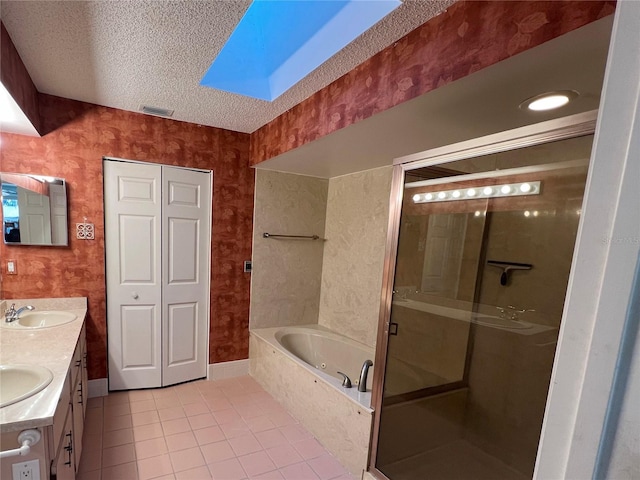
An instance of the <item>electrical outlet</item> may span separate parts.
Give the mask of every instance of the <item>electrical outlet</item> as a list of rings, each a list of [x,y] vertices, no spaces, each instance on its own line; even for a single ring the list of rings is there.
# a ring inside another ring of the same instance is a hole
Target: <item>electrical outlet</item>
[[[34,460],[26,461],[18,463],[12,465],[12,472],[13,480],[40,480],[40,474],[39,459]]]

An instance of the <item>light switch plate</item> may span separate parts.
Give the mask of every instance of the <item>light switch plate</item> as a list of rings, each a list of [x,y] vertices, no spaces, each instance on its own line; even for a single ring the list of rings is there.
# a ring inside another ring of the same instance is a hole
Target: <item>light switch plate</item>
[[[16,275],[17,273],[17,261],[14,259],[9,259],[8,261],[7,259],[6,269],[6,273],[9,275]]]

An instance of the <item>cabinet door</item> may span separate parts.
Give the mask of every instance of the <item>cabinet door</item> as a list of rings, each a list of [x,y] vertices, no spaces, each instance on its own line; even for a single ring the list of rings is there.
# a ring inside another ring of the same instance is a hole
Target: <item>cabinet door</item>
[[[86,325],[83,329],[81,336],[82,348],[81,354],[82,364],[81,378],[80,380],[82,385],[83,413],[83,421],[86,415],[86,412],[88,396],[88,369],[87,356],[86,329]]]
[[[72,406],[73,428],[73,448],[75,463],[77,467],[80,462],[80,458],[82,450],[82,444],[84,425],[84,399],[85,396],[81,379],[79,377],[74,389]]]
[[[75,480],[75,474],[74,441],[73,435],[72,416],[70,407],[67,413],[62,436],[60,442],[60,447],[53,463],[52,476],[55,475],[56,480]]]

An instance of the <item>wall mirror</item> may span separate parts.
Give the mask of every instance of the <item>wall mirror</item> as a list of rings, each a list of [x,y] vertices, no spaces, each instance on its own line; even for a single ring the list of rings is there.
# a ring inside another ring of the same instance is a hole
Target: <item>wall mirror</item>
[[[66,183],[64,179],[30,174],[0,173],[0,180],[2,192],[2,219],[3,235],[5,244],[17,245],[68,246],[68,223]]]

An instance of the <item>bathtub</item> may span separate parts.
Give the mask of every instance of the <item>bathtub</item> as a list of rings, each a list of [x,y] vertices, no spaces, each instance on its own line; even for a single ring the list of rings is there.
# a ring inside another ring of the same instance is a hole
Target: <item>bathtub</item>
[[[367,360],[374,360],[374,351],[365,346],[326,329],[321,329],[315,325],[310,327],[288,327],[279,329],[275,333],[275,339],[286,351],[315,369],[319,375],[325,374],[332,378],[326,380],[332,385],[339,387],[339,391],[349,394],[348,389],[342,387],[343,377],[337,372],[343,372],[349,377],[356,392],[363,363]],[[370,396],[358,392],[353,398],[366,408],[370,407]],[[367,392],[371,391],[374,367],[370,367],[367,379]],[[338,385],[332,379],[338,379]]]
[[[369,371],[367,382],[367,392],[358,392],[357,385],[363,361],[375,358],[373,349],[318,325],[253,329],[250,332],[250,372],[252,376],[354,474],[360,476],[362,471],[366,470],[372,421],[371,396],[371,386],[373,378],[373,366]],[[342,387],[342,377],[337,371],[345,372],[350,378],[354,386],[349,389]]]

